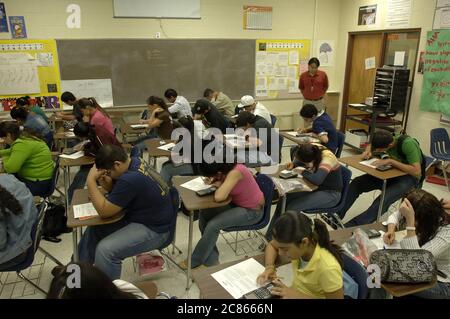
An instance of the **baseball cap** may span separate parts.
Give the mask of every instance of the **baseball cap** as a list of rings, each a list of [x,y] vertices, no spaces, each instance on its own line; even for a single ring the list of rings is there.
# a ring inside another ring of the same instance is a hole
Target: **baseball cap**
[[[237,106],[240,108],[247,106],[253,105],[255,102],[254,98],[253,97],[249,95],[242,96],[240,104]]]
[[[211,102],[205,99],[200,99],[195,102],[193,109],[193,114],[202,114],[207,110],[210,108]]]

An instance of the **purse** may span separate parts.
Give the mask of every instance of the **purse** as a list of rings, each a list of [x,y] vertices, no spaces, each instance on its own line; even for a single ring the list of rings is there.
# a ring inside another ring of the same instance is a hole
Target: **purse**
[[[433,255],[429,251],[421,249],[414,250],[404,249],[385,249],[374,251],[370,257],[370,263],[378,265],[381,270],[381,282],[392,283],[423,283],[432,282],[436,276],[437,268]]]

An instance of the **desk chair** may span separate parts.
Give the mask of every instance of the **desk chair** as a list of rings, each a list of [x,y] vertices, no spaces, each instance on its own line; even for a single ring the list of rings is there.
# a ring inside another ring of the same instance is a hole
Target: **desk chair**
[[[430,152],[433,157],[443,162],[443,171],[446,185],[450,191],[450,187],[448,182],[446,168],[448,164],[447,162],[450,161],[450,139],[446,129],[442,128],[435,128],[430,131],[430,136],[431,140],[430,147]]]
[[[265,201],[263,211],[263,216],[261,220],[257,223],[252,225],[242,226],[236,226],[225,229],[224,228],[224,232],[236,232],[234,243],[229,241],[225,236],[224,237],[228,245],[232,248],[236,255],[240,255],[237,252],[237,246],[239,242],[247,241],[249,239],[245,239],[238,241],[238,235],[240,231],[247,231],[254,232],[256,238],[258,237],[265,242],[264,236],[257,231],[265,227],[266,227],[270,220],[270,214],[272,202],[272,198],[274,193],[274,184],[271,178],[264,174],[258,174],[256,177],[256,181],[260,188],[264,196]]]
[[[338,144],[337,148],[335,152],[336,157],[339,158],[340,158],[342,151],[345,140],[345,134],[339,131],[337,131],[338,140]]]
[[[368,276],[367,271],[356,261],[350,256],[346,253],[341,253],[342,258],[343,262],[343,270],[357,283],[358,287],[358,299],[366,299],[368,294],[367,280]]]
[[[272,127],[276,127],[275,126],[277,120],[277,117],[275,115],[271,114],[270,115],[271,119],[271,123]]]
[[[322,218],[335,229],[340,228],[345,228],[340,218],[337,214],[337,212],[341,211],[345,204],[345,200],[347,195],[352,174],[351,170],[341,165],[342,178],[343,182],[343,186],[339,202],[336,206],[329,208],[319,208],[312,210],[304,212],[307,214],[321,214]]]
[[[23,262],[17,265],[6,268],[2,268],[0,264],[0,272],[15,272],[19,278],[32,286],[43,294],[45,295],[48,293],[38,286],[40,278],[40,274],[45,263],[46,257],[48,257],[58,265],[63,266],[63,264],[45,250],[39,247],[40,243],[44,218],[47,207],[47,204],[44,200],[40,205],[38,211],[38,215],[36,220],[32,228],[31,233],[32,244],[31,245],[26,252],[26,256]],[[34,258],[38,249],[44,254],[44,262],[32,266],[39,266],[40,268],[39,274],[37,278],[28,279],[22,272],[33,265]],[[5,284],[0,283],[3,291],[4,286],[12,284],[16,284],[18,282],[13,282]],[[36,280],[37,284],[32,281],[32,280]]]

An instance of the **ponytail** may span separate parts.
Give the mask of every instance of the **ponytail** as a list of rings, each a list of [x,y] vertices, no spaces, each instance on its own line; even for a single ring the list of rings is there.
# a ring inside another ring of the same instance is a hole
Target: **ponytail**
[[[89,97],[88,99],[91,103],[91,105],[101,112],[104,115],[109,118],[110,118],[109,114],[106,111],[106,110],[99,105],[94,97]]]
[[[343,266],[343,262],[341,254],[341,248],[336,244],[332,241],[330,241],[330,238],[328,230],[324,222],[323,222],[319,219],[314,219],[314,225],[313,237],[315,237],[314,235],[317,235],[317,243],[318,243],[320,247],[327,249],[336,259],[342,267]]]
[[[14,215],[18,215],[23,213],[23,209],[18,200],[7,190],[4,187],[0,186],[0,214],[4,216],[7,212]]]
[[[312,144],[301,144],[297,150],[296,155],[296,157],[300,162],[304,163],[308,163],[313,162],[313,170],[316,172],[322,160],[322,153],[323,149],[316,145]]]

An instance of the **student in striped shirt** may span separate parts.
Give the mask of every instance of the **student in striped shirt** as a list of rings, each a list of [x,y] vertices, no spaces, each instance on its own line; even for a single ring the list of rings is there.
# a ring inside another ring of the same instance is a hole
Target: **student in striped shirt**
[[[341,168],[336,156],[327,148],[319,144],[310,143],[312,144],[301,144],[295,155],[294,163],[289,163],[286,169],[293,169],[298,162],[307,168],[302,172],[303,179],[319,187],[314,192],[294,192],[286,194],[286,210],[290,210],[298,212],[319,208],[329,208],[337,205],[341,196],[341,191],[343,186]],[[273,226],[282,213],[282,202],[279,201],[266,233],[266,239],[271,240]]]

